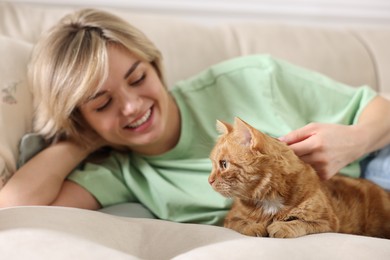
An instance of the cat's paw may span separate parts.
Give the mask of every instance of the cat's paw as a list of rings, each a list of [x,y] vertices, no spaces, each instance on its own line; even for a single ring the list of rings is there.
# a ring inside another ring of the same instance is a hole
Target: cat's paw
[[[253,225],[248,225],[242,226],[244,225],[234,226],[230,226],[229,228],[234,230],[244,235],[256,237],[264,237],[268,236],[268,234],[264,226],[262,225],[255,225],[251,224]]]
[[[267,227],[267,232],[268,230],[269,237],[280,238],[293,238],[302,236],[307,234],[304,229],[295,223],[289,222],[274,222]]]
[[[246,230],[245,235],[257,237],[263,237],[267,236],[267,234],[264,229],[259,230],[257,229],[253,229],[249,230]]]

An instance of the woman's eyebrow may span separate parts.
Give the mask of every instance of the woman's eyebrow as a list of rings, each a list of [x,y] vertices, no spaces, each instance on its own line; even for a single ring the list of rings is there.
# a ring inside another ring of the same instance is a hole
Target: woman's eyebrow
[[[89,98],[88,101],[93,100],[105,94],[107,91],[102,91],[100,92],[99,92]]]
[[[124,79],[128,78],[134,71],[138,66],[141,62],[142,61],[138,61],[134,63],[125,74],[124,77]]]
[[[85,104],[96,99],[101,96],[105,94],[107,91],[101,91],[87,98],[82,104]]]

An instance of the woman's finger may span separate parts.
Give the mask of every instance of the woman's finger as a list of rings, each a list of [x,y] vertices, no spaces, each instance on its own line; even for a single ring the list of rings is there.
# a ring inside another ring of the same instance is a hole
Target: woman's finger
[[[301,142],[301,141],[305,140],[313,135],[313,133],[310,126],[308,125],[303,127],[292,131],[284,136],[280,137],[279,140],[288,144],[289,145]]]

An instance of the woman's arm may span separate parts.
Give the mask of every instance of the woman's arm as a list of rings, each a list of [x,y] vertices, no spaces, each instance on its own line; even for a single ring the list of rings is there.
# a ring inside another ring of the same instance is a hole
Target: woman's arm
[[[390,143],[390,101],[382,97],[378,96],[374,100],[370,102],[360,115],[358,122],[355,127],[357,128],[360,133],[360,137],[365,143],[364,154],[370,153],[383,147]]]
[[[279,138],[288,144],[301,159],[310,164],[315,168],[322,179],[328,179],[337,173],[337,172],[348,164],[366,154],[379,149],[390,143],[390,102],[382,97],[378,96],[369,103],[362,112],[356,125],[347,126],[345,125],[327,124],[313,123],[291,132],[285,136]]]
[[[89,155],[90,151],[69,141],[63,141],[46,148],[31,159],[19,169],[0,191],[0,207],[24,205],[51,205],[76,206],[86,208],[95,209],[100,207],[96,200],[84,189],[80,186],[69,181],[65,181],[66,176],[83,160]]]
[[[92,194],[85,189],[81,186],[71,181],[65,181],[62,186],[58,196],[55,200],[51,205],[56,206],[65,206],[79,208],[94,210],[100,209],[101,206]]]

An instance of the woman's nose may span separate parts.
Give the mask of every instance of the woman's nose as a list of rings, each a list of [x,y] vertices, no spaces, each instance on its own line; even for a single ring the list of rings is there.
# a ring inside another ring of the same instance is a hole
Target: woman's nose
[[[129,115],[136,114],[139,110],[141,106],[141,102],[142,102],[141,98],[137,95],[126,93],[122,93],[120,99],[120,109],[122,114],[126,116]]]

